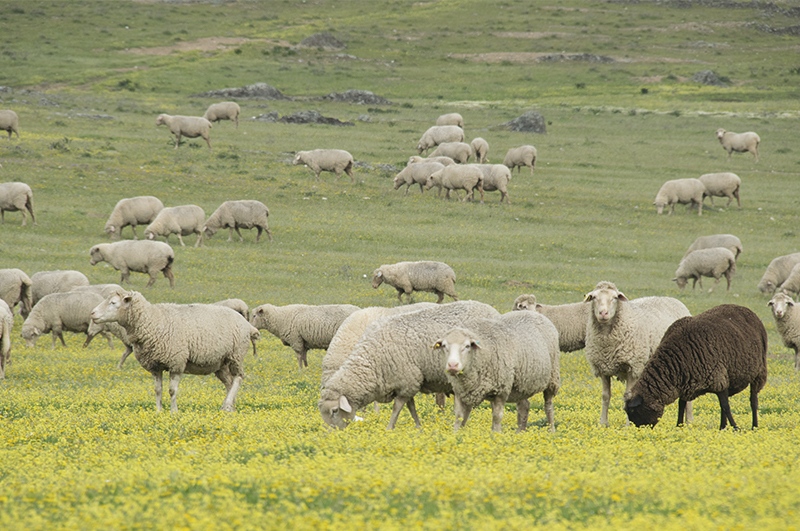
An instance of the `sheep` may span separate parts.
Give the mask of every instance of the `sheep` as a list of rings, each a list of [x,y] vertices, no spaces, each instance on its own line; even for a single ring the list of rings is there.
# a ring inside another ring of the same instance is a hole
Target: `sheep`
[[[457,126],[463,129],[464,125],[464,121],[462,115],[458,113],[448,113],[439,116],[436,121],[436,126],[446,126],[448,125]]]
[[[30,186],[21,182],[8,182],[6,183],[0,183],[0,223],[4,223],[4,215],[5,211],[13,212],[18,211],[22,214],[22,221],[21,226],[26,226],[27,222],[26,217],[26,212],[29,213],[33,224],[37,225],[33,209],[33,195]]]
[[[455,125],[450,125],[438,126],[431,127],[425,131],[418,142],[417,149],[419,154],[426,153],[431,148],[445,142],[463,142],[464,138],[464,132],[462,128]]]
[[[536,148],[531,145],[523,145],[514,148],[510,148],[507,152],[504,159],[503,164],[513,171],[515,167],[516,167],[520,173],[523,166],[529,167],[531,175],[533,176],[536,159],[538,155]]]
[[[534,294],[522,294],[515,299],[512,310],[517,311],[526,310],[535,311],[547,317],[554,325],[558,332],[559,346],[560,352],[572,352],[585,348],[586,333],[591,305],[582,302],[557,305],[546,305],[538,303]]]
[[[611,282],[601,281],[594,290],[586,295],[585,302],[591,302],[591,311],[587,326],[585,354],[595,376],[601,378],[603,390],[600,424],[608,427],[608,411],[611,394],[611,377],[615,376],[625,383],[628,392],[642,374],[645,364],[660,341],[665,331],[673,321],[690,314],[685,305],[677,299],[666,297],[647,297],[630,300]]]
[[[476,189],[481,193],[481,203],[484,203],[483,176],[483,172],[474,165],[451,165],[437,171],[430,175],[424,188],[429,189],[435,186],[440,186],[448,191],[444,198],[450,200],[450,191],[455,190],[462,189],[466,191],[466,195],[462,201],[472,200]]]
[[[683,257],[684,258],[693,251],[703,249],[718,247],[724,247],[730,250],[738,260],[739,255],[743,250],[741,240],[733,234],[715,234],[714,235],[702,236],[698,237],[688,248]]]
[[[794,293],[795,295],[800,294],[800,264],[795,264],[784,282],[779,285],[777,289],[785,293]]]
[[[222,411],[234,411],[236,397],[244,376],[243,362],[251,344],[254,348],[260,333],[234,310],[222,306],[205,304],[150,304],[141,293],[134,291],[120,291],[99,304],[91,313],[92,320],[98,323],[114,321],[124,328],[134,348],[134,355],[142,367],[153,375],[156,399],[156,412],[162,412],[162,379],[164,370],[169,371],[169,392],[171,400],[170,411],[178,413],[177,400],[179,382],[183,374],[215,375],[225,385],[227,393],[222,406]]]
[[[499,191],[501,195],[500,200],[501,204],[504,198],[509,205],[510,199],[508,193],[508,185],[511,178],[511,172],[508,167],[502,164],[475,164],[483,172],[483,190],[486,192]]]
[[[236,127],[238,130],[238,118],[240,114],[240,106],[234,102],[219,102],[210,105],[203,116],[207,120],[212,123],[222,120],[229,120],[234,121]]]
[[[430,155],[432,157],[446,156],[452,159],[457,163],[467,163],[472,153],[472,149],[470,145],[463,142],[441,142]]]
[[[16,133],[18,140],[19,138],[19,119],[17,114],[12,110],[0,110],[0,130],[7,131],[9,140],[11,139],[12,133]]]
[[[27,315],[32,307],[32,294],[31,290],[32,282],[26,273],[19,269],[9,268],[11,269],[0,269],[0,300],[2,300],[11,308],[12,312],[19,303],[20,306],[20,313]]]
[[[181,246],[186,246],[181,236],[185,235],[196,234],[197,238],[194,247],[202,246],[203,230],[205,223],[205,214],[202,208],[196,205],[183,205],[174,207],[166,207],[159,212],[156,217],[145,229],[145,238],[149,240],[154,240],[156,236],[164,236],[168,243],[170,233],[177,235]]]
[[[146,273],[150,276],[147,287],[151,286],[155,283],[158,272],[162,272],[164,276],[169,279],[170,287],[174,288],[175,279],[172,270],[172,265],[174,261],[174,252],[170,246],[163,242],[144,240],[128,240],[119,242],[94,245],[89,252],[91,258],[89,263],[93,266],[100,262],[105,261],[121,273],[121,283],[128,282],[131,271]]]
[[[455,399],[455,430],[466,424],[472,409],[485,400],[490,400],[492,408],[492,431],[499,432],[506,402],[515,402],[517,407],[517,431],[524,431],[527,427],[528,414],[530,409],[529,398],[536,393],[542,392],[544,397],[544,409],[550,431],[555,431],[553,399],[560,387],[558,332],[553,324],[545,317],[535,312],[511,312],[494,319],[475,320],[468,328],[460,327],[453,328],[434,344],[433,349],[442,349],[447,356],[446,365],[447,376],[452,386]]]
[[[725,207],[729,207],[734,198],[737,200],[737,204],[741,209],[740,194],[741,179],[738,175],[728,172],[721,173],[710,173],[701,175],[699,179],[704,185],[706,189],[703,197],[710,197],[712,208],[714,205],[714,197],[727,197],[728,201]]]
[[[730,160],[732,152],[749,152],[753,154],[756,162],[759,160],[758,147],[760,143],[760,136],[754,132],[737,133],[729,132],[722,128],[720,128],[716,131],[716,135],[721,145],[728,155],[728,160]]]
[[[783,292],[777,292],[767,304],[770,308],[775,322],[777,331],[780,335],[785,346],[794,350],[794,367],[795,371],[800,371],[800,313],[795,313],[794,307],[795,303],[792,297]]]
[[[72,270],[54,270],[37,272],[31,276],[31,308],[37,304],[42,298],[49,294],[56,293],[66,292],[81,286],[88,286],[90,283],[87,277],[81,272]],[[28,309],[23,306],[20,313],[24,319],[28,316]]]
[[[731,280],[736,270],[736,257],[729,249],[721,247],[702,249],[691,252],[681,260],[672,280],[682,291],[690,278],[693,282],[693,290],[698,282],[702,290],[702,276],[715,278],[715,285],[709,289],[709,294],[718,285],[723,274],[727,281],[727,290],[730,291]]]
[[[428,157],[415,156],[410,156],[407,164],[423,163],[430,162],[437,162],[445,166],[451,165],[456,163],[452,158],[444,156]]]
[[[212,126],[211,122],[205,118],[199,117],[176,115],[160,114],[156,120],[156,126],[166,125],[170,131],[176,138],[175,145],[175,149],[178,149],[181,137],[193,138],[202,137],[206,142],[210,150],[212,149],[210,141],[210,130]]]
[[[641,377],[626,395],[625,408],[629,420],[637,426],[654,426],[663,414],[664,406],[678,399],[678,427],[683,423],[687,403],[708,392],[717,394],[721,410],[720,430],[724,429],[729,421],[734,430],[738,428],[731,414],[728,398],[749,386],[753,428],[758,427],[758,394],[767,381],[767,333],[761,319],[751,310],[740,305],[724,304],[710,309],[693,317],[685,317],[677,320],[668,328],[656,350],[645,366]]]
[[[241,315],[249,322],[250,318],[250,313],[249,308],[246,303],[242,300],[237,298],[230,298],[222,300],[212,303],[214,304],[224,306],[232,309]]]
[[[668,215],[673,214],[675,203],[694,205],[696,204],[698,208],[698,215],[702,215],[703,200],[706,189],[702,182],[698,179],[692,178],[685,178],[666,181],[661,187],[658,192],[653,203],[657,208],[657,213],[661,215],[666,205],[670,207]]]
[[[470,143],[472,153],[475,158],[476,162],[482,164],[487,162],[487,157],[489,149],[489,144],[484,138],[480,137],[475,137]]]
[[[346,173],[354,184],[355,180],[352,172],[354,161],[353,157],[348,151],[337,149],[316,149],[309,151],[298,151],[293,160],[293,165],[305,165],[311,169],[315,174],[317,180],[319,180],[321,171],[333,172],[336,176],[337,181],[343,172]]]
[[[90,319],[90,322],[87,331],[87,337],[83,345],[84,349],[88,346],[92,340],[96,335],[101,334],[107,337],[109,341],[109,347],[113,348],[109,335],[114,335],[124,344],[125,348],[117,365],[118,368],[121,369],[128,356],[133,352],[133,347],[127,333],[124,328],[115,322],[109,322],[97,323]]]
[[[266,232],[269,240],[274,240],[268,224],[269,209],[262,202],[255,200],[224,201],[209,217],[205,222],[202,228],[203,233],[210,239],[219,229],[229,228],[229,236],[227,241],[232,241],[234,229],[242,243],[243,239],[240,228],[248,229],[257,228],[256,244],[259,242],[262,232]]]
[[[0,299],[0,379],[5,379],[5,367],[10,359],[11,341],[11,335],[14,322],[14,318],[12,309],[4,300]]]
[[[409,164],[394,177],[393,181],[395,190],[399,189],[402,185],[407,185],[404,196],[408,194],[411,185],[418,184],[421,192],[424,193],[424,186],[427,182],[428,177],[433,173],[446,167],[439,162],[426,162],[420,163]]]
[[[108,219],[103,230],[113,238],[116,234],[120,239],[122,236],[122,231],[126,226],[130,226],[133,232],[134,239],[138,239],[136,228],[137,225],[145,225],[152,222],[164,207],[162,201],[153,196],[135,196],[137,197],[125,198],[118,201]]]
[[[342,365],[327,381],[321,390],[318,407],[325,423],[336,428],[344,428],[354,419],[356,411],[373,402],[395,402],[387,429],[393,429],[403,407],[407,407],[417,427],[420,423],[413,397],[418,393],[452,393],[452,388],[444,372],[445,360],[440,350],[430,348],[441,336],[454,326],[469,327],[475,319],[499,317],[499,313],[489,305],[474,301],[458,301],[434,307],[382,318],[370,325]]]
[[[300,304],[293,304],[282,306],[277,306],[270,304],[262,304],[252,310],[250,322],[253,326],[259,329],[264,329],[280,339],[285,346],[290,346],[295,352],[300,370],[308,366],[307,351],[313,349],[327,349],[341,323],[351,314],[360,308],[349,304],[310,305]]]
[[[385,264],[374,270],[372,274],[372,288],[377,289],[383,282],[397,289],[398,301],[402,303],[402,296],[405,292],[410,303],[414,291],[422,291],[435,293],[438,297],[437,304],[441,304],[446,294],[455,300],[459,300],[455,290],[455,274],[452,268],[443,262],[431,261],[404,261],[392,264]]]
[[[30,348],[34,347],[38,337],[48,332],[52,334],[52,348],[55,349],[57,338],[66,347],[63,331],[78,333],[87,333],[92,310],[105,299],[100,295],[92,292],[77,292],[70,291],[47,294],[33,308],[25,320],[22,327],[22,336]]]
[[[93,292],[98,294],[105,299],[117,291],[123,289],[119,284],[109,283],[104,284],[96,284],[84,285],[71,288],[69,291],[76,292]]]
[[[789,276],[793,267],[800,262],[800,252],[781,256],[775,258],[771,261],[760,280],[757,286],[760,292],[773,294],[778,286],[782,285]]]

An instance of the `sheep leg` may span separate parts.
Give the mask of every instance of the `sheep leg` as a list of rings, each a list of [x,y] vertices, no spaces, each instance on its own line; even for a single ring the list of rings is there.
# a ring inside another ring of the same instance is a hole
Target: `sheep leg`
[[[235,411],[235,400],[242,382],[243,378],[240,376],[233,376],[233,382],[230,389],[229,389],[222,407],[221,410],[231,412]]]
[[[750,404],[752,415],[752,428],[758,428],[758,396],[757,391],[755,391],[751,383],[750,390]]]
[[[544,394],[544,409],[550,432],[555,432],[554,410],[553,399],[557,392],[557,389],[545,389]]]
[[[435,292],[438,297],[437,304],[441,304],[444,298],[444,293],[441,291],[436,290]]]
[[[686,403],[685,414],[685,422],[688,424],[693,422],[693,401],[687,401]]]
[[[123,267],[120,269],[121,275],[121,279],[120,284],[129,282],[130,272],[127,268],[128,267]]]
[[[203,236],[202,238],[202,232],[198,232],[196,242],[194,246],[195,248],[203,246],[202,245]]]
[[[528,399],[524,399],[519,401],[516,405],[517,409],[517,432],[521,432],[526,430],[528,421],[530,407],[530,403]]]
[[[800,353],[796,350],[795,349],[794,364],[795,371],[800,371]]]
[[[161,413],[162,409],[162,383],[163,375],[161,371],[152,372],[154,379],[154,385],[156,404],[156,411]]]
[[[402,305],[402,295],[404,292],[405,291],[401,288],[396,288],[398,293],[398,300]]]
[[[464,404],[463,403],[458,395],[454,395],[454,406],[455,416],[454,431],[458,431],[462,426],[466,425],[466,424],[471,412],[471,407]]]
[[[178,388],[181,377],[181,373],[174,372],[170,371],[169,387],[170,401],[170,409],[171,413],[178,413],[177,400]]]
[[[243,242],[243,237],[238,226],[235,226],[235,230],[237,234],[239,237],[240,242]],[[258,232],[257,241],[260,236],[261,232],[261,228],[259,226],[258,228]]]
[[[177,234],[179,241],[180,245],[183,247],[185,247],[185,244],[180,233],[177,233]],[[167,238],[168,240],[168,235]]]
[[[722,391],[717,393],[720,405],[721,410],[720,431],[726,428],[728,421],[730,424],[734,430],[738,430],[738,427],[733,419],[729,404],[728,395],[727,391]]]
[[[145,286],[149,288],[156,282],[157,271],[153,270],[152,270],[148,272],[149,276],[150,277],[148,282]]]
[[[492,415],[492,432],[501,432],[501,425],[505,407],[505,399],[499,396],[495,396],[491,401]]]
[[[124,363],[128,356],[132,353],[133,349],[130,345],[125,345],[126,348],[122,355],[120,360],[117,367],[121,369]]]
[[[302,346],[295,350],[297,359],[299,365],[299,369],[302,370],[303,368],[308,366],[307,359],[307,350],[303,344]]]
[[[134,237],[134,240],[138,240],[138,235],[136,231],[136,225],[131,225]],[[120,230],[120,239],[121,237],[121,228]]]
[[[679,427],[685,423],[684,419],[686,407],[686,402],[683,398],[679,398],[678,405],[678,413],[677,426]]]
[[[162,272],[165,278],[169,280],[171,289],[172,288],[174,288],[175,279],[171,269],[171,265],[167,265],[167,266]]]
[[[203,136],[203,137],[205,140],[209,149],[211,150],[212,149],[210,141],[210,136],[208,135]]]
[[[611,392],[611,376],[601,376],[602,388],[602,402],[601,409],[600,424],[607,427],[608,425],[608,411],[610,402]]]
[[[413,419],[415,423],[415,428],[421,428],[421,423],[417,413],[414,397],[412,397],[406,402],[406,406]]]
[[[173,149],[178,149],[179,143],[180,143],[181,135],[180,133],[177,133],[176,136],[175,148]]]
[[[445,393],[435,393],[435,403],[436,405],[440,410],[444,410],[446,402],[446,397]]]

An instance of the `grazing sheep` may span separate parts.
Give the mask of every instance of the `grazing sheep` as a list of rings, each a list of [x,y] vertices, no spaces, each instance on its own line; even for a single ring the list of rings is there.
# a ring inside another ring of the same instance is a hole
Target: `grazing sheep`
[[[787,294],[782,292],[777,292],[767,304],[771,309],[778,333],[780,334],[785,346],[794,350],[794,365],[795,371],[800,371],[800,312],[796,313],[794,309],[795,302],[792,297]]]
[[[178,412],[177,402],[178,386],[182,374],[216,375],[228,390],[221,410],[232,412],[235,408],[235,399],[244,377],[243,362],[250,347],[259,336],[259,332],[236,312],[223,306],[204,304],[150,304],[142,294],[134,291],[121,291],[105,300],[91,312],[92,320],[98,323],[114,321],[124,328],[134,349],[134,355],[144,369],[150,372],[154,377],[157,412],[162,410],[162,383],[163,371],[169,371],[169,390],[172,412]]]
[[[521,173],[521,168],[525,166],[529,167],[531,175],[533,175],[534,171],[535,162],[538,155],[536,148],[531,145],[524,145],[507,150],[503,163],[503,164],[513,171],[516,166]]]
[[[434,349],[442,349],[447,356],[446,365],[447,376],[452,386],[455,399],[455,430],[466,424],[472,409],[485,400],[490,400],[492,408],[492,431],[499,432],[506,402],[515,402],[517,407],[517,431],[524,431],[527,427],[530,397],[542,391],[544,398],[544,409],[550,431],[555,431],[553,399],[560,387],[558,332],[549,320],[537,312],[511,312],[494,319],[477,320],[468,327],[454,327],[434,344]]]
[[[457,126],[463,129],[464,125],[464,121],[462,115],[458,113],[448,113],[439,116],[436,121],[436,126],[446,126],[448,125]]]
[[[116,322],[106,322],[100,323],[90,320],[89,326],[87,330],[87,337],[83,345],[85,349],[96,335],[101,334],[105,336],[109,339],[109,347],[114,348],[108,336],[111,335],[116,336],[124,344],[125,348],[116,367],[121,369],[128,356],[133,352],[133,346],[125,329]]]
[[[0,130],[8,131],[8,139],[11,139],[12,133],[16,133],[18,140],[19,138],[19,119],[17,114],[12,110],[0,110]]]
[[[678,425],[683,424],[687,403],[706,393],[717,394],[721,411],[720,430],[724,429],[729,421],[734,430],[738,428],[732,416],[728,398],[749,386],[753,428],[758,427],[758,394],[767,381],[767,334],[762,322],[752,310],[739,305],[725,304],[710,309],[695,316],[678,319],[667,329],[659,345],[645,366],[640,378],[626,395],[625,408],[629,420],[637,426],[647,425],[654,426],[662,415],[665,405],[679,399]]]
[[[221,120],[229,120],[234,121],[236,127],[238,130],[238,117],[240,114],[240,106],[234,102],[222,102],[220,103],[211,104],[206,111],[203,117],[210,122],[217,122]]]
[[[662,214],[664,207],[669,205],[670,209],[667,215],[671,215],[674,211],[674,206],[678,203],[682,204],[697,205],[698,209],[698,215],[702,215],[703,199],[706,192],[705,186],[699,179],[689,178],[665,181],[657,193],[653,204],[657,207],[657,213]]]
[[[501,204],[504,198],[509,205],[510,199],[508,193],[508,185],[511,178],[511,170],[506,166],[502,164],[475,164],[483,172],[483,188],[484,192],[499,191],[501,195],[500,200]]]
[[[418,143],[417,148],[419,154],[426,153],[431,148],[445,142],[463,142],[464,138],[464,133],[462,128],[455,125],[446,125],[444,126],[433,126],[426,130],[423,134]]]
[[[793,293],[796,295],[800,294],[800,263],[797,263],[791,270],[785,281],[779,285],[777,289],[785,293]]]
[[[477,163],[483,164],[487,162],[487,157],[489,149],[489,145],[487,141],[481,137],[475,137],[470,143],[471,149]]]
[[[698,237],[689,247],[684,255],[684,259],[689,253],[696,250],[718,247],[724,247],[730,250],[737,259],[743,249],[742,244],[739,238],[731,234],[715,234],[711,235]]]
[[[60,340],[63,346],[66,346],[63,335],[63,331],[78,333],[87,333],[92,310],[105,299],[100,295],[92,292],[68,292],[52,293],[43,297],[33,308],[25,320],[22,327],[22,336],[30,348],[34,347],[38,337],[48,332],[52,333],[52,348],[56,347],[56,339]]]
[[[730,290],[731,280],[736,270],[736,257],[729,249],[721,247],[702,249],[691,252],[681,260],[675,274],[675,278],[672,279],[682,291],[690,278],[693,282],[693,290],[698,282],[702,290],[702,276],[715,278],[715,285],[709,289],[709,294],[718,285],[723,274],[727,281],[727,290]]]
[[[259,329],[264,329],[280,339],[285,346],[290,346],[295,352],[300,370],[308,366],[307,357],[307,351],[313,349],[327,349],[342,322],[351,314],[360,309],[356,305],[344,304],[315,305],[293,304],[282,306],[275,306],[271,304],[263,304],[253,309],[250,324]]]
[[[416,163],[408,165],[396,175],[393,181],[395,190],[399,189],[404,183],[407,187],[404,195],[408,194],[411,185],[418,184],[421,192],[424,193],[424,186],[427,182],[428,178],[431,174],[444,168],[445,166],[437,162],[426,162],[422,163]]]
[[[442,169],[430,175],[424,188],[429,189],[435,186],[442,186],[447,192],[444,198],[450,200],[450,191],[462,189],[466,191],[466,195],[462,201],[472,200],[476,189],[481,193],[481,203],[484,203],[483,176],[483,172],[474,165],[457,165],[447,166]]]
[[[385,264],[374,270],[372,276],[372,286],[375,290],[384,282],[397,290],[399,300],[402,304],[402,296],[405,292],[410,303],[414,291],[434,292],[438,297],[437,303],[442,303],[445,294],[456,300],[459,300],[455,290],[455,274],[452,268],[445,263],[434,261],[405,261],[392,264]]]
[[[728,154],[728,159],[730,160],[732,152],[749,152],[753,154],[756,162],[759,160],[758,147],[760,143],[760,136],[754,132],[737,133],[729,132],[722,128],[719,128],[716,133],[718,139],[723,148]]]
[[[615,376],[625,383],[628,392],[641,375],[646,362],[658,345],[665,331],[673,321],[690,314],[685,305],[676,299],[667,297],[647,297],[630,300],[610,282],[602,281],[585,298],[585,302],[591,302],[591,311],[587,327],[585,354],[594,374],[601,378],[603,390],[600,424],[608,427],[608,411],[611,394],[611,377]]]
[[[202,230],[205,235],[210,238],[219,230],[225,228],[229,229],[229,237],[227,241],[232,241],[232,236],[235,229],[241,243],[243,239],[240,229],[257,229],[256,243],[259,242],[262,232],[266,232],[269,240],[274,240],[268,224],[269,209],[262,202],[255,200],[224,201],[206,220]]]
[[[741,183],[741,179],[738,175],[728,172],[722,173],[714,173],[704,174],[699,177],[706,189],[704,197],[711,197],[711,206],[714,206],[714,196],[721,197],[728,197],[727,208],[735,198],[739,207],[741,207],[740,197],[739,195]]]
[[[249,322],[250,318],[250,313],[249,308],[246,303],[242,300],[237,298],[230,298],[224,300],[218,301],[212,304],[224,306],[232,309],[241,315]]]
[[[4,215],[5,211],[13,212],[18,211],[22,214],[22,226],[27,225],[26,216],[26,211],[30,214],[33,224],[36,225],[33,209],[33,195],[30,186],[21,182],[9,182],[5,183],[0,183],[0,223],[4,223]]]
[[[780,256],[773,259],[768,266],[758,284],[758,289],[763,293],[773,294],[778,286],[782,285],[789,276],[794,266],[800,262],[800,253],[793,253],[786,255]]]
[[[185,235],[196,234],[197,238],[194,247],[198,247],[202,245],[203,232],[205,221],[205,214],[202,208],[196,205],[184,205],[175,207],[167,207],[161,210],[156,217],[145,229],[145,237],[149,240],[154,240],[156,236],[164,236],[168,243],[170,234],[177,234],[181,246],[186,246],[181,236]]]
[[[499,313],[491,306],[475,301],[458,301],[425,309],[382,318],[371,324],[364,333],[340,368],[330,377],[322,388],[318,406],[324,422],[334,427],[343,428],[354,419],[356,411],[373,402],[394,402],[388,428],[392,430],[403,407],[407,407],[416,425],[421,426],[413,397],[418,393],[453,393],[444,369],[445,359],[440,349],[434,350],[430,347],[451,328],[457,326],[470,327],[476,319],[499,317]]]
[[[14,320],[12,309],[4,300],[0,299],[0,379],[5,379],[5,368],[10,358],[11,342],[11,336]]]
[[[427,158],[419,156],[410,156],[407,164],[424,163],[433,162],[437,162],[445,166],[451,165],[456,163],[452,158],[444,156],[428,157]]]
[[[457,163],[467,163],[472,153],[472,149],[470,145],[463,142],[441,142],[430,155],[432,157],[446,156],[452,159]]]
[[[136,226],[149,224],[155,219],[158,214],[164,207],[163,203],[157,198],[153,196],[137,196],[119,200],[114,208],[105,225],[104,231],[112,237],[116,235],[121,238],[122,234],[121,232],[126,226],[130,226],[133,232],[134,239],[139,239],[136,230]]]
[[[108,244],[100,244],[93,246],[90,250],[90,264],[94,266],[98,263],[103,261],[107,262],[113,267],[121,272],[121,283],[128,282],[131,271],[146,273],[150,276],[147,287],[151,286],[155,283],[158,272],[162,272],[165,277],[169,279],[170,287],[174,288],[175,279],[172,270],[172,265],[174,261],[174,251],[167,243],[145,240],[127,240]]]
[[[21,313],[28,315],[33,304],[31,291],[32,281],[21,269],[0,269],[0,300],[3,300],[13,312],[14,308],[19,304]]]
[[[585,345],[587,327],[591,306],[583,302],[558,305],[545,305],[537,303],[535,295],[531,294],[522,294],[515,299],[513,306],[513,311],[527,310],[539,312],[550,320],[554,325],[558,332],[559,348],[561,352],[571,352],[583,349]]]
[[[72,270],[56,270],[52,271],[44,271],[38,272],[31,276],[31,307],[35,306],[44,296],[54,293],[68,292],[77,287],[84,286],[88,286],[90,283],[87,277],[81,272]],[[22,305],[21,310],[21,314],[24,319],[28,316],[27,310]]]
[[[202,117],[198,117],[175,115],[161,114],[157,117],[156,126],[167,125],[170,132],[176,136],[175,149],[179,146],[181,137],[193,138],[202,137],[207,143],[209,149],[211,149],[210,138],[210,130],[212,126],[211,122]]]
[[[354,160],[351,154],[345,150],[333,149],[317,149],[309,151],[301,151],[297,152],[292,165],[298,165],[303,164],[313,170],[318,180],[322,171],[326,171],[335,173],[337,181],[343,171],[351,178],[351,182],[355,182],[352,170],[354,164]]]

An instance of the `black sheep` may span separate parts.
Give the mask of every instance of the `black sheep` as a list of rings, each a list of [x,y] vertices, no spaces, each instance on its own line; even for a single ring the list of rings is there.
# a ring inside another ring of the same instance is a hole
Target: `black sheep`
[[[767,377],[767,334],[763,324],[754,312],[743,306],[725,304],[710,309],[698,315],[677,320],[668,328],[655,352],[647,362],[641,377],[626,396],[625,407],[629,420],[637,426],[647,425],[654,426],[663,414],[664,406],[679,399],[678,426],[683,423],[686,402],[706,393],[715,393],[719,399],[721,410],[720,429],[724,429],[729,421],[734,430],[738,428],[731,414],[728,398],[750,386],[750,402],[754,429],[758,424],[758,393],[764,387]]]

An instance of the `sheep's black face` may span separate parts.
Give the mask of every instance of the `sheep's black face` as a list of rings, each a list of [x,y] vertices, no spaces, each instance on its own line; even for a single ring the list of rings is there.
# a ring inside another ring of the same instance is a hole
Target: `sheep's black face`
[[[645,426],[655,426],[663,414],[663,406],[657,405],[650,405],[646,404],[641,396],[637,395],[626,400],[625,405],[625,410],[630,421],[638,427]]]

